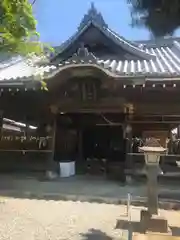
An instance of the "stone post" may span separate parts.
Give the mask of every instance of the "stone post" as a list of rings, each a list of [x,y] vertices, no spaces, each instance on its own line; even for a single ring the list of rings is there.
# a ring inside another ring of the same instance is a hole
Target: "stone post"
[[[147,177],[147,201],[148,211],[150,215],[157,214],[158,214],[158,184],[157,179],[159,167],[157,166],[159,165],[146,163]],[[150,155],[149,153],[145,153],[145,158],[159,158],[161,156],[154,156],[154,153],[153,153]],[[159,161],[158,159],[155,160]],[[145,161],[149,161],[149,159],[148,160]]]

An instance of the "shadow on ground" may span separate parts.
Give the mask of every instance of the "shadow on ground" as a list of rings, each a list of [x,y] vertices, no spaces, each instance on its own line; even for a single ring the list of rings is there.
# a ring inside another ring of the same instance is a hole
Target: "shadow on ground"
[[[119,205],[127,205],[127,199],[123,198],[116,198],[114,199],[110,197],[100,196],[89,196],[86,194],[82,195],[77,193],[78,194],[60,193],[49,193],[43,193],[39,191],[33,192],[27,190],[27,191],[20,190],[16,191],[17,190],[8,191],[4,191],[4,189],[1,190],[1,186],[0,189],[0,197],[8,197],[22,199],[42,200],[51,201],[51,200],[56,201],[71,201],[76,202],[76,201],[93,203],[97,203],[102,204],[100,203]],[[180,210],[180,202],[171,200],[165,201],[161,201],[161,199],[158,200],[160,200],[159,205],[159,209],[170,210]],[[147,204],[145,199],[137,198],[138,199],[134,199],[131,203],[131,206],[142,207],[147,207]]]
[[[82,238],[82,240],[113,240],[113,238],[109,236],[105,233],[100,230],[94,229],[89,229],[89,231],[87,233],[83,234],[81,234]]]
[[[44,182],[37,179],[37,176],[31,176],[19,175],[15,174],[11,176],[6,174],[2,175],[0,173],[0,196],[7,197],[27,199],[41,200],[68,201],[75,201],[95,203],[101,203],[119,205],[127,205],[127,194],[130,193],[132,194],[132,200],[131,205],[133,206],[146,207],[145,186],[141,184],[125,185],[118,182],[111,181],[103,178],[94,177],[90,176],[76,176],[66,179],[61,179],[50,181],[44,180]],[[166,210],[180,210],[180,195],[179,190],[172,193],[166,192],[159,194],[159,208]]]
[[[117,220],[117,222],[115,228],[116,229],[120,229],[127,230],[131,229],[132,232],[140,233],[144,233],[144,232],[141,228],[141,226],[140,222],[134,222],[132,221],[130,222],[126,220]],[[180,235],[180,229],[179,227],[169,226],[170,229],[172,233],[172,237],[173,236],[179,237]],[[159,232],[162,233],[164,232]]]
[[[92,196],[82,195],[84,196],[80,195],[63,194],[48,194],[34,193],[21,191],[15,192],[17,191],[5,192],[4,192],[0,190],[0,196],[3,197],[8,198],[8,197],[12,198],[25,199],[37,200],[41,200],[52,201],[50,200],[57,201],[71,201],[76,202],[76,201],[93,203],[97,203],[101,204],[101,203],[118,205],[125,204],[126,204],[127,200],[126,199],[122,200],[121,199],[119,200],[107,199],[103,197]],[[142,206],[141,202],[140,204],[139,202],[138,206]]]

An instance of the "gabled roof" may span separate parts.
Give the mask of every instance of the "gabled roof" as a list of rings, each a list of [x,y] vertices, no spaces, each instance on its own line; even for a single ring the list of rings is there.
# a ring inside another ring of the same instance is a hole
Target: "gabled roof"
[[[120,47],[124,49],[124,50],[137,56],[137,60],[128,60],[116,59],[116,60],[104,58],[99,59],[94,54],[89,52],[84,46],[81,46],[77,52],[72,56],[64,61],[54,64],[52,60],[48,63],[39,65],[39,62],[42,62],[41,59],[33,58],[30,61],[21,57],[6,61],[0,62],[0,84],[3,82],[23,81],[36,80],[39,76],[43,76],[45,78],[50,78],[65,69],[75,67],[90,66],[98,68],[105,72],[108,75],[117,79],[124,77],[140,77],[147,78],[151,80],[158,79],[158,80],[173,79],[180,80],[180,38],[173,38],[143,41],[130,42],[111,30],[105,22],[102,16],[95,8],[93,4],[92,4],[90,9],[81,22],[77,31],[73,36],[60,46],[56,55],[60,54],[68,48],[74,41],[78,39],[81,34],[92,25],[95,27]]]
[[[153,54],[148,53],[131,42],[120,36],[109,28],[102,16],[101,13],[98,12],[94,6],[94,4],[91,4],[91,8],[89,10],[87,14],[85,14],[77,30],[74,35],[73,35],[66,41],[60,46],[55,48],[57,50],[55,58],[63,52],[75,42],[86,30],[92,26],[96,28],[101,32],[108,38],[112,40],[115,44],[123,49],[128,52],[147,60],[152,59],[154,58]]]
[[[74,54],[71,58],[64,62],[59,65],[59,71],[61,71],[65,65],[68,67],[73,67],[81,65],[82,66],[89,64],[94,66],[101,67],[104,72],[106,69],[107,74],[116,78],[127,77],[140,77],[151,78],[152,81],[155,78],[160,80],[175,78],[180,77],[180,42],[174,41],[171,47],[167,45],[162,47],[142,46],[147,53],[152,53],[155,57],[155,59],[145,60],[147,59],[141,60],[118,60],[102,59],[96,58],[96,56],[91,53],[88,53],[88,50],[84,48],[86,54],[79,56],[80,48],[77,53],[78,54]],[[81,51],[83,51],[82,47]]]

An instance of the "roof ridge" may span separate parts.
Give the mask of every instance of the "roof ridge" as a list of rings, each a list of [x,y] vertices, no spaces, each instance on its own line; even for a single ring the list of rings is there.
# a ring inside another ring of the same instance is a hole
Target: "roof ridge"
[[[129,41],[122,37],[118,35],[110,29],[108,28],[107,27],[107,31],[114,35],[117,39],[118,37],[118,40],[123,41],[123,43],[127,44],[128,48],[132,48],[130,49],[136,51],[137,54],[139,51],[140,55],[143,54],[145,58],[148,57],[148,59],[155,58],[157,57],[153,54],[148,53],[138,46]]]
[[[91,1],[91,6],[88,11],[84,16],[81,21],[79,25],[78,30],[81,30],[84,26],[88,24],[89,21],[94,21],[99,25],[102,27],[108,27],[108,26],[103,17],[101,13],[102,12],[99,12],[96,8],[93,1],[92,3]]]
[[[135,41],[135,42],[137,45],[141,45],[145,48],[150,48],[150,47],[154,48],[167,47],[173,46],[175,42],[176,40],[176,42],[180,42],[180,37],[175,37],[173,38],[169,38],[167,39],[165,38],[153,40],[146,40],[142,41],[144,40]]]
[[[124,38],[119,36],[113,31],[111,30],[107,27],[103,26],[103,27],[97,23],[93,20],[90,20],[83,28],[79,29],[66,41],[61,45],[61,47],[60,51],[57,52],[56,56],[52,57],[51,60],[55,58],[60,54],[67,48],[76,40],[77,40],[80,35],[92,25],[99,29],[103,34],[110,38],[117,44],[126,50],[138,55],[142,58],[149,59],[156,58],[156,56],[152,54],[149,54],[140,48],[136,45],[130,42]]]
[[[136,43],[136,41],[129,40],[124,37],[115,31],[109,28],[108,28],[110,31],[118,37],[127,42],[135,46],[136,46],[140,45]]]

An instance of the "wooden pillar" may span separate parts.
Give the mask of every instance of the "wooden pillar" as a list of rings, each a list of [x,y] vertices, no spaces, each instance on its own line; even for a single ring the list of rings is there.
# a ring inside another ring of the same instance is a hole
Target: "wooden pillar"
[[[28,145],[29,131],[28,117],[26,116],[24,116],[23,121],[25,124],[24,132],[23,137],[24,139],[23,144],[23,148],[24,150],[28,150]],[[26,152],[22,151],[21,154],[21,158],[22,156],[23,161],[27,163],[29,159],[29,153],[28,151]]]
[[[51,134],[51,138],[49,148],[51,152],[50,152],[48,160],[48,170],[51,171],[56,171],[57,169],[57,165],[54,160],[55,151],[55,147],[56,131],[56,120],[55,116],[53,122],[52,127],[50,132]]]
[[[125,144],[126,150],[125,148],[126,153],[126,157],[125,162],[127,172],[126,177],[126,182],[129,183],[130,183],[132,179],[131,176],[131,172],[133,168],[133,156],[129,154],[133,153],[132,152],[132,126],[128,124],[125,124],[124,129],[124,134]]]
[[[167,146],[168,150],[168,154],[173,154],[173,137],[172,130],[170,129],[168,134],[168,138],[169,140]]]
[[[25,136],[25,146],[27,147],[28,146],[29,134],[29,124],[27,122],[27,118],[25,118],[25,125],[26,123],[24,138]]]
[[[124,137],[126,140],[126,164],[127,168],[130,168],[131,170],[132,166],[132,155],[131,155],[127,154],[129,153],[131,154],[132,152],[132,126],[128,124],[126,124],[124,128]]]
[[[2,141],[3,133],[3,113],[4,115],[3,111],[0,110],[0,141]],[[0,151],[0,158],[2,158],[2,155]],[[1,142],[1,146],[2,148],[2,144]]]
[[[180,125],[178,125],[177,130],[177,137],[179,140],[180,136]]]
[[[56,132],[57,128],[57,120],[56,116],[58,112],[58,108],[55,106],[54,106],[50,107],[50,108],[52,116],[52,121],[51,125],[50,130],[46,129],[49,135],[50,133],[51,137],[49,146],[50,154],[47,155],[49,155],[48,160],[47,169],[48,167],[47,174],[47,175],[49,179],[53,179],[56,178],[58,173],[59,167],[57,163],[54,159],[55,151]]]
[[[3,112],[4,111],[0,110],[0,140],[1,140],[3,132]]]
[[[79,129],[78,134],[78,158],[80,159],[78,159],[81,163],[83,160],[83,133],[82,129]]]
[[[84,164],[85,162],[83,158],[83,132],[81,128],[78,129],[77,148],[77,155],[76,164],[76,168],[77,172],[82,173],[84,173]]]

